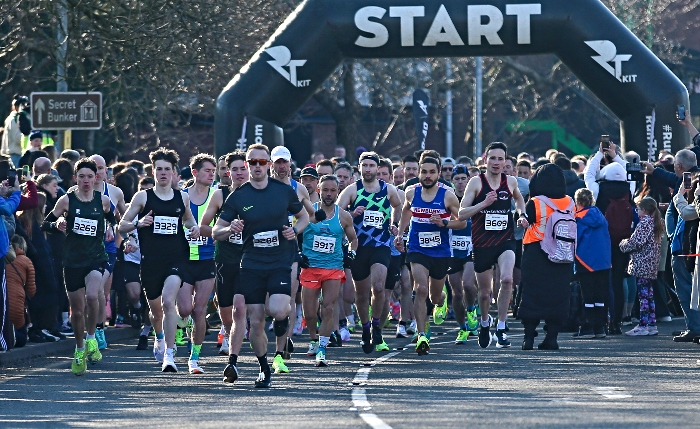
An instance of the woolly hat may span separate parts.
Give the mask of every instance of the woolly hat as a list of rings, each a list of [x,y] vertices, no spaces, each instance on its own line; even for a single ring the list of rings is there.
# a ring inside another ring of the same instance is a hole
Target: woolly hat
[[[627,181],[627,174],[624,166],[616,162],[614,162],[600,169],[600,177],[605,180],[610,181]]]

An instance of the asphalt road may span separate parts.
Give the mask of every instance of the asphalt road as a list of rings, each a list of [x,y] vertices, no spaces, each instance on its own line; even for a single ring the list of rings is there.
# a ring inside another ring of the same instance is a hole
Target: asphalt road
[[[215,354],[214,334],[207,336],[201,363],[207,373],[196,376],[188,374],[184,353],[177,359],[179,374],[162,374],[150,351],[136,352],[134,340],[112,343],[102,362],[88,368],[87,374],[79,378],[70,373],[70,356],[34,359],[28,367],[0,369],[0,427],[142,427],[147,424],[204,428],[363,428],[454,428],[475,427],[663,428],[698,427],[700,419],[699,345],[672,343],[670,334],[681,327],[681,321],[661,324],[659,337],[632,338],[619,335],[602,340],[572,340],[569,334],[560,334],[561,351],[521,351],[522,329],[518,323],[512,323],[511,349],[479,348],[475,340],[460,346],[452,344],[456,334],[454,322],[449,321],[434,330],[430,355],[420,357],[410,348],[366,356],[360,350],[357,334],[341,348],[329,349],[330,367],[315,369],[312,358],[305,357],[308,336],[296,337],[297,350],[289,364],[292,374],[273,375],[273,389],[266,390],[252,388],[258,371],[253,353],[245,344],[239,364],[241,379],[233,386],[220,381],[226,358]],[[393,330],[386,329],[387,341],[392,349],[407,346],[407,339],[393,339]]]

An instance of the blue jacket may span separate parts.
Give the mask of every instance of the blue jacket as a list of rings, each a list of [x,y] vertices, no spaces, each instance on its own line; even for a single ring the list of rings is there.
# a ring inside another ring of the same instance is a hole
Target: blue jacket
[[[611,241],[608,229],[608,223],[601,211],[597,207],[594,206],[584,209],[576,213],[577,229],[577,239],[576,256],[577,264],[592,272],[604,270],[611,268]]]
[[[14,191],[8,198],[0,197],[0,215],[7,216],[14,216],[16,210],[20,201],[20,191]],[[8,251],[10,238],[7,232],[4,221],[0,221],[0,254],[3,258]]]

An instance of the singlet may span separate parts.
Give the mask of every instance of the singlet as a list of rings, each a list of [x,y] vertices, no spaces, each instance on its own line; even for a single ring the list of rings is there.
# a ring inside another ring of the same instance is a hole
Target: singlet
[[[185,208],[180,191],[174,190],[173,198],[169,200],[162,200],[155,193],[153,189],[146,190],[147,200],[142,212],[137,217],[142,218],[151,211],[155,222],[151,226],[139,228],[138,233],[139,242],[141,250],[142,262],[176,261],[189,259],[188,244],[184,231],[182,219],[185,212]]]
[[[292,227],[296,225],[296,218],[294,213],[289,213],[288,211],[288,216],[289,226],[293,226]],[[298,196],[297,191],[297,190],[299,183],[295,180],[290,178],[290,185],[294,191]]]
[[[243,241],[242,232],[240,233],[234,233],[230,235],[227,241],[221,241],[217,240],[215,243],[215,262],[220,263],[233,264],[240,265],[242,254]],[[232,192],[230,186],[222,186],[221,188],[222,194],[222,202],[225,202],[227,198]],[[222,209],[220,209],[217,218],[220,214]]]
[[[310,223],[305,229],[303,233],[303,244],[302,248],[303,252],[309,259],[310,266],[314,268],[337,269],[343,269],[343,258],[344,258],[342,246],[344,231],[339,218],[339,209],[336,204],[333,217],[317,223]],[[314,210],[319,210],[319,203],[314,203]]]
[[[411,226],[409,234],[408,247],[408,253],[421,253],[430,257],[451,257],[451,230],[434,224],[430,223],[430,218],[433,214],[437,214],[443,219],[449,221],[451,216],[445,205],[445,198],[446,188],[438,187],[436,195],[432,201],[427,202],[422,199],[422,192],[423,188],[420,184],[415,187],[413,199],[411,203]]]
[[[134,243],[137,246],[139,246],[135,251],[124,255],[124,261],[133,263],[140,264],[141,256],[140,246],[139,244],[138,235],[136,231],[134,231],[128,234],[135,234]],[[131,220],[133,221],[139,218],[138,216]]]
[[[116,254],[117,252],[116,239],[109,242],[105,240],[104,243],[105,247],[105,251],[109,254]],[[113,203],[112,198],[109,193],[109,188],[107,183],[103,182],[104,185],[103,190],[103,194],[107,196],[110,200],[110,209],[113,214],[115,211],[116,205]]]
[[[497,246],[507,241],[514,239],[513,226],[513,218],[511,210],[511,206],[512,194],[508,185],[508,176],[501,172],[501,179],[499,187],[496,190],[498,197],[491,205],[473,216],[472,221],[472,239],[474,247],[490,247]],[[479,175],[482,185],[482,189],[474,200],[472,205],[476,205],[484,201],[486,196],[492,189],[488,182],[484,173]]]
[[[93,200],[86,202],[80,201],[74,191],[68,191],[69,206],[66,218],[67,224],[67,232],[63,252],[63,262],[65,267],[86,267],[97,263],[106,262],[108,259],[104,244],[105,230],[105,218],[100,191],[93,191]]]
[[[460,229],[452,229],[451,246],[454,258],[466,258],[470,256],[472,252],[472,219],[468,219],[466,228]],[[461,202],[462,197],[457,196],[459,201]]]
[[[188,229],[183,227],[189,244],[189,259],[193,261],[198,260],[210,260],[214,258],[215,248],[213,240],[211,237],[203,237],[201,236],[197,239],[189,238]],[[208,194],[204,202],[200,205],[196,205],[190,200],[190,208],[197,225],[204,214],[215,189],[208,187]],[[184,190],[187,194],[189,188]],[[213,220],[210,226],[213,226],[214,222]]]
[[[392,238],[389,228],[390,222],[391,206],[388,195],[388,187],[384,181],[378,180],[380,187],[380,191],[376,193],[370,193],[364,189],[362,180],[356,181],[357,193],[357,197],[351,206],[351,212],[360,206],[364,206],[365,210],[363,215],[354,217],[353,221],[357,236],[359,246],[374,247],[388,246]]]

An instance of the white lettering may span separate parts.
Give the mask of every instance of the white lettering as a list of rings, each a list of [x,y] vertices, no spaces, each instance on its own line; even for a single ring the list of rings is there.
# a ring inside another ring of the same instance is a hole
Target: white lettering
[[[369,38],[359,35],[355,42],[357,46],[369,48],[381,47],[387,43],[389,36],[387,28],[383,25],[381,23],[370,21],[369,18],[375,18],[380,19],[386,14],[386,9],[374,6],[368,6],[357,11],[354,19],[356,27],[360,30],[374,35],[374,37]]]
[[[389,7],[389,17],[400,17],[401,46],[414,46],[414,17],[423,17],[425,14],[425,10],[424,6],[403,6],[399,7]]]
[[[512,5],[508,4],[506,7],[506,15],[517,15],[517,30],[518,44],[531,44],[531,32],[530,19],[531,15],[541,15],[541,4],[520,4]]]
[[[503,15],[497,7],[490,5],[475,5],[473,6],[468,6],[468,41],[469,45],[481,45],[481,40],[482,36],[486,38],[487,42],[492,45],[502,45],[503,43],[498,34],[503,25]],[[482,25],[482,17],[485,16],[489,18],[488,23]]]
[[[441,5],[433,21],[426,37],[423,43],[423,46],[434,46],[440,42],[445,42],[455,46],[462,46],[464,43],[458,33],[450,16],[446,10],[444,5]]]
[[[255,143],[263,144],[263,125],[261,124],[256,124],[255,127]]]

